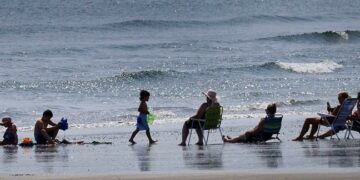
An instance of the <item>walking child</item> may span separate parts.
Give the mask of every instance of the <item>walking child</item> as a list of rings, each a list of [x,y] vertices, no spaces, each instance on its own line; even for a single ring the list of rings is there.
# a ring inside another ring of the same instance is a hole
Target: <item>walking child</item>
[[[145,90],[141,90],[140,95],[140,101],[141,101],[138,109],[139,113],[139,115],[137,119],[137,122],[135,131],[133,132],[129,141],[132,144],[136,144],[135,140],[134,142],[134,137],[136,136],[138,132],[142,130],[146,130],[146,136],[148,137],[149,143],[150,144],[152,144],[156,142],[157,141],[153,140],[150,134],[150,129],[147,122],[147,116],[149,113],[148,108],[146,103],[149,99],[150,98],[150,94],[149,92]]]

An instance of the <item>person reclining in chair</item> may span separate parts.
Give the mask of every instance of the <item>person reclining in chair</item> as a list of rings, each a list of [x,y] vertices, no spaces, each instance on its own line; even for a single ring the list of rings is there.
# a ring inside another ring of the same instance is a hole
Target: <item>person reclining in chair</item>
[[[221,105],[219,104],[216,92],[212,90],[210,90],[206,93],[202,93],[206,96],[206,102],[201,105],[198,110],[196,114],[186,121],[185,122],[182,129],[182,140],[179,146],[185,146],[186,144],[186,140],[189,134],[189,130],[190,128],[195,129],[198,136],[198,143],[197,141],[196,145],[203,145],[203,135],[201,129],[197,120],[193,120],[196,119],[205,119],[206,110],[210,107],[212,107],[216,106],[217,107]],[[204,125],[204,122],[201,122],[201,125]]]
[[[276,104],[274,103],[270,103],[265,110],[267,115],[266,117],[262,118],[261,119],[257,126],[254,129],[247,131],[239,136],[234,138],[232,138],[229,136],[224,136],[222,137],[224,142],[233,143],[240,143],[255,142],[260,140],[265,141],[271,139],[272,135],[272,134],[265,133],[267,134],[262,134],[262,132],[265,122],[267,118],[271,118],[275,117],[276,109]]]
[[[359,90],[357,97],[357,111],[354,112],[349,119],[353,121],[352,130],[356,131],[360,133],[360,92]]]
[[[306,118],[301,131],[298,137],[292,140],[295,141],[303,141],[304,137],[305,133],[306,134],[310,127],[311,124],[312,126],[310,131],[310,135],[305,139],[312,139],[316,138],[314,136],[318,129],[320,125],[323,125],[332,124],[332,122],[336,119],[334,118],[328,118],[325,120],[320,117],[312,117],[310,118]],[[348,98],[350,98],[350,97],[347,92],[341,92],[337,94],[338,98],[339,105],[336,105],[338,106],[332,108],[328,102],[327,106],[327,110],[330,116],[331,115],[336,116],[338,113],[343,102]],[[331,136],[331,133],[325,132],[325,133],[319,136],[320,137],[324,137]],[[326,121],[327,119],[327,123]]]

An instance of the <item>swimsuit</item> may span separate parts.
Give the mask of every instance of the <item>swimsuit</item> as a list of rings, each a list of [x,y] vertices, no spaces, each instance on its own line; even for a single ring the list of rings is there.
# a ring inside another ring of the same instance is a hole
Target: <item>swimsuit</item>
[[[138,117],[137,118],[137,122],[136,127],[140,130],[149,130],[149,127],[147,121],[147,114],[140,113]]]

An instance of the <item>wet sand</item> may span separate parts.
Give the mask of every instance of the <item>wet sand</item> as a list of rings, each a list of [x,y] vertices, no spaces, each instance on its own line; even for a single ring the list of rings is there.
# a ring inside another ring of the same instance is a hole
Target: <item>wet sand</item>
[[[133,128],[125,127],[94,129],[72,129],[64,133],[59,134],[60,139],[64,137],[71,140],[100,141],[112,141],[112,145],[67,145],[28,147],[10,146],[0,147],[0,161],[1,165],[0,174],[0,179],[8,178],[43,179],[51,178],[56,179],[142,179],[146,178],[155,179],[180,179],[194,177],[201,179],[205,173],[207,179],[232,178],[257,179],[266,178],[270,175],[278,178],[273,179],[301,178],[308,177],[312,179],[322,179],[324,174],[335,171],[335,175],[326,175],[326,177],[333,178],[345,175],[349,178],[358,177],[357,172],[360,166],[360,135],[354,131],[355,139],[349,140],[328,140],[294,142],[290,140],[296,136],[301,127],[302,118],[286,118],[283,124],[283,130],[280,136],[283,142],[272,142],[261,144],[223,144],[218,132],[210,133],[210,146],[200,146],[192,145],[197,141],[194,133],[191,145],[184,147],[176,146],[180,141],[180,123],[153,125],[152,130],[153,137],[160,141],[154,145],[148,145],[144,131],[140,133],[135,139],[138,143],[130,146],[127,141]],[[236,121],[224,121],[223,132],[232,136],[255,125],[259,121],[254,119],[244,119]],[[31,132],[20,133],[19,137],[31,136]],[[340,173],[347,170],[345,174]]]

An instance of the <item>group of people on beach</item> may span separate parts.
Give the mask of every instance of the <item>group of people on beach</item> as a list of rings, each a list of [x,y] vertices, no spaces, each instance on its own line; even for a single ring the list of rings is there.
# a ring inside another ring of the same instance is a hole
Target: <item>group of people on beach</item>
[[[204,121],[193,123],[199,119],[205,119],[206,111],[211,107],[220,107],[216,91],[210,90],[203,93],[206,98],[206,102],[202,103],[198,109],[195,115],[194,115],[184,122],[182,129],[182,137],[179,146],[185,146],[189,133],[189,129],[195,129],[198,137],[198,141],[195,145],[203,145],[203,133],[200,127],[204,125]],[[61,142],[56,138],[60,128],[60,123],[54,123],[52,120],[53,114],[51,110],[45,110],[41,118],[36,121],[34,129],[34,136],[37,144],[53,144]],[[239,135],[238,137],[223,136],[222,140],[229,143],[254,142],[259,139],[266,120],[267,119],[275,116],[277,108],[275,103],[270,103],[265,110],[266,116],[260,120],[256,127]],[[145,90],[141,90],[140,95],[140,104],[138,108],[139,114],[137,118],[136,128],[131,135],[129,141],[132,145],[136,143],[134,139],[138,132],[144,130],[146,131],[146,135],[150,144],[158,142],[151,137],[150,130],[147,120],[147,115],[150,114],[147,104],[151,94]],[[295,141],[301,141],[305,139],[312,139],[316,138],[315,135],[320,125],[331,124],[335,118],[329,118],[325,119],[318,117],[305,118],[302,129],[298,137],[292,140]],[[18,141],[17,128],[10,117],[4,117],[0,125],[5,127],[6,129],[3,136],[3,141],[0,141],[0,145],[17,145]],[[328,102],[327,105],[327,110],[330,115],[337,116],[341,106],[346,99],[351,97],[347,92],[339,92],[337,96],[339,104],[332,108]],[[352,121],[354,131],[355,130],[360,130],[360,92],[357,93],[357,110],[348,119]],[[329,130],[317,137],[322,139],[334,134],[334,131]],[[271,138],[271,134],[266,137],[261,137],[262,139],[267,140]],[[310,128],[310,124],[311,126],[310,134],[306,137],[304,137]],[[337,128],[336,132],[344,129],[341,128]]]
[[[59,127],[59,123],[55,123],[50,119],[54,116],[51,110],[45,110],[43,113],[42,117],[36,121],[34,129],[34,136],[37,144],[54,144],[58,142],[59,142],[56,138],[57,135],[60,128]],[[12,121],[13,120],[9,117],[5,117],[0,124],[6,128],[5,132],[3,136],[3,141],[0,141],[0,145],[17,145],[18,143],[17,127],[16,126]]]

